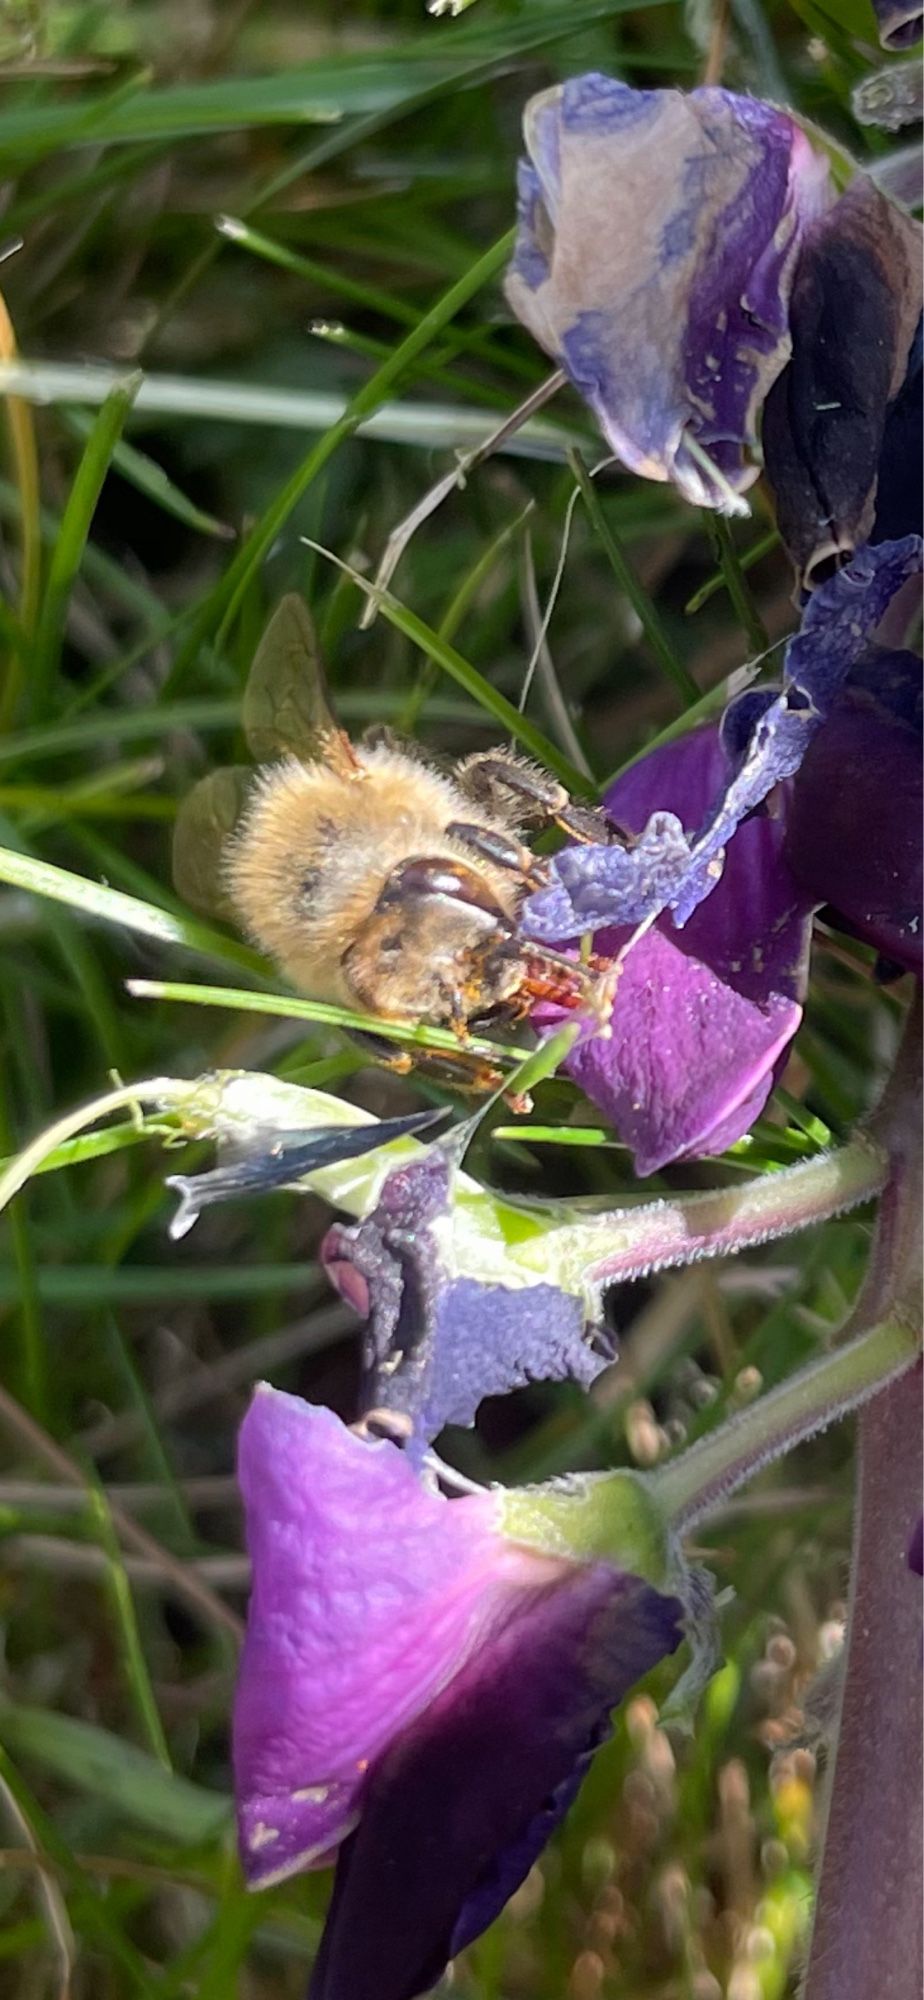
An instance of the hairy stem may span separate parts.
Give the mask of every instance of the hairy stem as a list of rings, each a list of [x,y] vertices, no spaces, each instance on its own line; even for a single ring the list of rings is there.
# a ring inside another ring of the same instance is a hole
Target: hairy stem
[[[915,1329],[899,1318],[875,1326],[801,1371],[650,1476],[651,1482],[675,1529],[683,1531],[723,1503],[729,1494],[773,1461],[863,1403],[915,1365],[920,1353],[920,1339]]]
[[[846,1662],[827,1827],[804,2000],[918,2000],[924,1980],[919,1900],[924,1850],[922,1835],[922,1762],[921,1581],[907,1565],[907,1545],[922,1504],[922,1380],[920,1367],[875,1398],[859,1420],[859,1500],[855,1536]]]
[[[878,1195],[887,1177],[887,1155],[874,1141],[862,1134],[837,1150],[736,1187],[669,1198],[562,1225],[543,1237],[534,1253],[532,1245],[517,1250],[524,1263],[535,1255],[543,1260],[545,1272],[568,1290],[602,1293],[608,1286],[664,1268],[732,1254],[830,1218]]]

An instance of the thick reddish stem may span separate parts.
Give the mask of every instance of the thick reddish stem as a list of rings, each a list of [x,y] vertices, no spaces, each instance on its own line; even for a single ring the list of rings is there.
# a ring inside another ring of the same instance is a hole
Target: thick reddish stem
[[[924,1840],[922,1801],[921,1579],[908,1567],[907,1547],[922,1504],[922,1372],[920,1364],[877,1397],[858,1417],[859,1495],[843,1694],[816,1919],[804,2000],[920,2000],[924,1978],[920,1904]]]

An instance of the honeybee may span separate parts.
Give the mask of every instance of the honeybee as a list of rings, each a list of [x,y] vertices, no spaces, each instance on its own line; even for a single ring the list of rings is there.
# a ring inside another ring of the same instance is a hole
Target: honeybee
[[[244,695],[242,725],[259,773],[236,767],[216,772],[199,783],[179,812],[174,843],[174,880],[184,899],[212,915],[230,916],[303,995],[391,1021],[449,1027],[463,1048],[472,1027],[520,1018],[541,998],[572,1008],[590,1002],[595,970],[528,942],[518,931],[518,912],[526,895],[543,880],[543,866],[522,840],[523,825],[555,822],[575,839],[605,839],[605,821],[593,809],[577,806],[547,773],[503,751],[472,755],[444,773],[416,749],[390,740],[351,742],[330,713],[312,622],[301,598],[287,595],[277,607],[256,653]],[[469,1082],[492,1082],[469,1062]]]

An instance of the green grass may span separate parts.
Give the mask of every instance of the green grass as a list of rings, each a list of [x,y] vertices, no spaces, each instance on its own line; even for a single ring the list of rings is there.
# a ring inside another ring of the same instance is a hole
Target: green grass
[[[549,373],[503,306],[520,109],[532,90],[595,66],[647,85],[695,84],[704,64],[681,0],[478,0],[456,20],[429,18],[420,0],[120,7],[18,0],[0,25],[0,161],[5,185],[0,384],[8,388],[0,501],[0,1149],[4,1165],[44,1128],[65,1123],[3,1219],[0,1243],[0,1585],[5,1671],[0,1713],[0,1987],[15,2000],[70,1987],[74,1999],[294,2000],[303,1994],[329,1886],[323,1875],[245,1899],[229,1830],[228,1714],[245,1581],[230,1473],[247,1384],[273,1353],[272,1380],[354,1414],[356,1339],[330,1313],[316,1263],[326,1212],[286,1194],[206,1212],[191,1243],[170,1244],[168,1172],[209,1161],[158,1114],[132,1116],[122,1084],[240,1066],[319,1083],[378,1113],[418,1107],[436,1088],[374,1070],[345,1035],[354,1018],[288,996],[244,941],[180,908],[169,875],[176,807],[205,769],[241,758],[240,691],[267,613],[288,588],[309,597],[344,724],[398,725],[447,758],[511,738],[579,791],[592,792],[652,744],[718,711],[727,675],[792,629],[787,570],[759,493],[752,521],[708,526],[670,491],[613,471],[587,477],[605,451],[576,399],[565,393],[452,491],[412,538],[369,629],[359,623],[390,535],[433,486]],[[779,1761],[780,1717],[799,1717],[806,1682],[839,1616],[849,1525],[849,1441],[837,1431],[763,1482],[709,1532],[729,1654],[691,1741],[656,1726],[673,1669],[628,1705],[563,1831],[497,1926],[463,1957],[453,1991],[463,2000],[779,2000],[795,1993],[815,1813],[810,1760]],[[613,1297],[624,1367],[593,1400],[570,1388],[534,1388],[452,1443],[460,1467],[475,1478],[533,1478],[579,1466],[640,1463],[809,1357],[858,1288],[868,1238],[853,1219],[728,1269],[689,1270]],[[869,1103],[895,1032],[896,1000],[870,983],[868,953],[818,947],[807,1024],[772,1111],[711,1175],[773,1170],[838,1137]],[[850,121],[849,92],[874,38],[865,0],[833,19],[812,1],[734,0],[722,81],[797,103],[860,155],[871,140]],[[636,1190],[627,1157],[574,1089],[538,1064],[528,1122],[497,1106],[472,1139],[466,1167],[513,1194],[621,1197]],[[123,1122],[89,1132],[67,1114],[112,1089]],[[524,675],[559,567],[545,662],[521,708]],[[394,1036],[439,1047],[449,1039],[424,1029]]]

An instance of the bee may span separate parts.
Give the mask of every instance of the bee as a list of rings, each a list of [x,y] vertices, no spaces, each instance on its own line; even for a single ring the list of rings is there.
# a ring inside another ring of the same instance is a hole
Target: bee
[[[242,727],[260,771],[221,770],[200,781],[178,814],[173,874],[180,894],[197,908],[232,919],[303,995],[385,1020],[454,1030],[462,1052],[473,1027],[518,1020],[542,999],[573,1009],[591,1003],[595,969],[532,944],[518,930],[523,899],[544,880],[542,864],[523,841],[524,825],[554,823],[579,840],[606,838],[603,816],[574,802],[548,774],[505,751],[475,754],[443,772],[415,747],[369,737],[354,745],[332,716],[311,621],[302,599],[289,595],[278,605],[256,653],[244,695]],[[494,1082],[468,1061],[469,1083]]]

